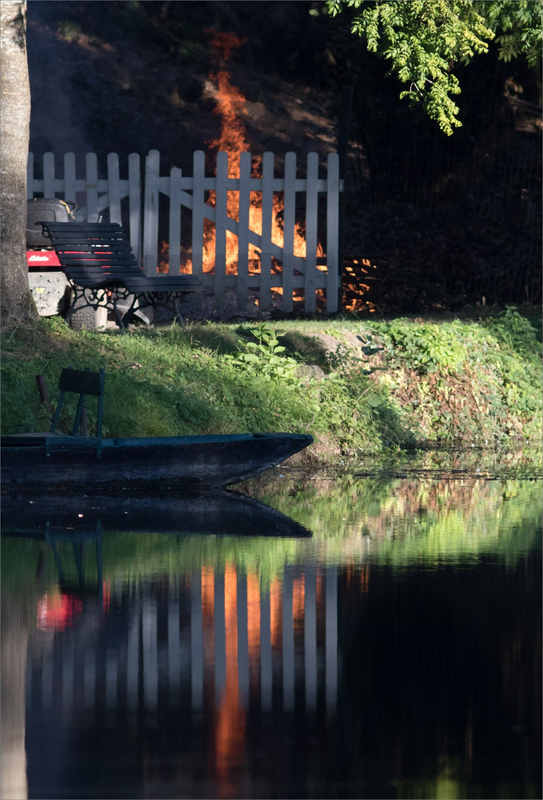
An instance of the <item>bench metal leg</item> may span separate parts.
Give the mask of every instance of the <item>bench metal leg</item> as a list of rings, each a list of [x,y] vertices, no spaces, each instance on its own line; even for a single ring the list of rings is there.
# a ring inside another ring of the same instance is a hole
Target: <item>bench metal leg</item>
[[[179,299],[175,297],[174,305],[175,303],[175,308],[176,316],[180,323],[182,330],[184,331],[186,330],[184,320],[182,315],[179,309]]]
[[[117,307],[116,303],[113,309],[116,319],[119,328],[123,329],[125,328],[124,319],[123,315]],[[128,327],[128,325],[125,326]]]
[[[117,291],[116,295],[112,299],[112,306],[119,328],[123,329],[127,329],[131,321],[136,309],[136,304],[139,296],[130,294],[127,290],[122,289]]]

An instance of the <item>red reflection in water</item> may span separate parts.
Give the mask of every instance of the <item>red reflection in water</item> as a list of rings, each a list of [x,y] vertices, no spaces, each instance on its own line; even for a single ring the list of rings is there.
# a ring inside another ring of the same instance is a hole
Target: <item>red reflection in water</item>
[[[37,608],[37,627],[41,630],[53,629],[58,630],[63,630],[70,625],[72,625],[74,618],[82,611],[82,604],[81,600],[72,594],[57,592],[45,593],[38,601]]]
[[[73,624],[75,619],[82,611],[82,600],[74,594],[56,590],[45,593],[37,602],[37,629],[42,630],[63,630]],[[104,612],[108,611],[111,600],[111,586],[104,581],[102,585],[102,607]]]

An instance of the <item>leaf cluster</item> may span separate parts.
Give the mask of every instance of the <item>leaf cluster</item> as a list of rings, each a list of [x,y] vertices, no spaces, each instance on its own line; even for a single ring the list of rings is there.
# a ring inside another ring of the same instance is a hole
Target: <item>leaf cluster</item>
[[[249,373],[258,373],[271,379],[275,378],[290,383],[294,380],[299,364],[294,358],[284,355],[286,348],[280,345],[273,328],[268,323],[261,323],[249,332],[257,339],[258,343],[251,341],[245,344],[246,352],[242,351],[235,355],[227,354],[223,358],[234,367],[238,367]]]
[[[456,64],[468,64],[475,56],[489,52],[489,42],[495,40],[499,50],[499,58],[508,61],[523,54],[532,66],[540,59],[542,33],[541,26],[542,0],[495,0],[491,2],[479,2],[475,0],[414,0],[407,2],[392,0],[367,1],[363,0],[328,0],[327,7],[330,15],[335,16],[346,8],[359,9],[352,21],[352,32],[364,38],[368,50],[392,63],[388,74],[396,77],[408,87],[400,92],[400,98],[407,98],[412,103],[421,103],[429,117],[449,136],[461,123],[458,117],[459,108],[451,97],[461,92],[459,81],[453,71]]]
[[[440,371],[450,375],[456,374],[467,358],[467,351],[461,336],[461,324],[457,322],[448,325],[414,324],[406,324],[405,320],[398,320],[390,324],[386,331],[392,345],[391,355],[400,358],[403,366],[417,370],[422,376]]]

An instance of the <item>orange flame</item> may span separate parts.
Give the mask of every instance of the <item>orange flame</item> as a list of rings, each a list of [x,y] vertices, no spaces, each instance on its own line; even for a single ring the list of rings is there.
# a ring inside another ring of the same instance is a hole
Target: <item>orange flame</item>
[[[210,42],[217,55],[221,56],[224,60],[228,60],[232,51],[238,48],[246,42],[246,38],[240,38],[231,33],[225,32],[218,32],[211,29],[207,29],[203,31],[210,37]]]
[[[221,117],[221,131],[219,137],[209,143],[209,147],[216,152],[223,151],[228,153],[228,178],[239,178],[239,161],[241,153],[249,150],[244,119],[247,114],[245,98],[239,89],[232,84],[230,73],[224,67],[216,74],[210,74],[210,79],[217,84],[216,106],[215,113]],[[274,193],[273,200],[272,229],[272,242],[282,248],[284,243],[282,216],[284,208],[284,196],[280,193]],[[203,268],[205,272],[212,271],[215,263],[215,229],[211,221],[204,224],[204,239]],[[246,40],[237,39],[232,34],[213,34],[212,45],[226,62],[232,51]],[[249,211],[249,228],[259,235],[262,235],[262,201],[260,196],[252,193]],[[238,249],[237,237],[230,232],[226,233],[226,274],[237,274]],[[296,224],[294,235],[294,254],[305,259],[306,245],[302,227]],[[239,217],[239,196],[237,192],[228,192],[227,211],[229,217],[237,221]],[[248,253],[250,273],[260,273],[260,254],[258,248],[250,244]],[[261,173],[261,158],[255,158],[252,171],[253,177],[259,177]],[[209,199],[211,205],[215,205],[215,193],[211,191]],[[274,259],[274,265],[277,271],[281,272],[281,267]],[[321,256],[324,252],[319,244],[317,255]]]
[[[220,135],[208,143],[210,149],[216,152],[223,151],[228,154],[228,178],[239,178],[239,161],[241,153],[249,151],[250,145],[248,141],[244,117],[247,117],[246,100],[239,88],[233,85],[226,64],[232,53],[246,41],[232,34],[206,31],[210,36],[210,42],[220,62],[220,68],[208,76],[216,87],[216,107],[214,111],[221,119]],[[273,243],[281,248],[285,245],[282,221],[284,208],[284,195],[276,192],[273,196],[272,231],[271,238]],[[215,225],[209,220],[204,220],[203,272],[213,272],[215,265]],[[238,240],[236,234],[226,231],[226,274],[237,274],[238,258]],[[251,193],[249,213],[249,228],[258,235],[262,235],[262,198],[255,193]],[[294,233],[294,256],[306,258],[306,244],[303,225],[296,223]],[[230,219],[239,222],[239,192],[227,191],[227,214]],[[248,246],[249,273],[258,274],[261,270],[259,249],[253,245]],[[169,246],[167,242],[162,242],[158,271],[167,272],[169,268]],[[252,177],[261,177],[261,159],[257,156],[253,161]],[[192,272],[191,259],[182,259],[181,272]],[[211,191],[206,202],[214,208],[216,202],[216,193]],[[279,274],[283,267],[276,259],[272,259],[272,269]],[[317,258],[325,255],[320,242],[317,247]],[[300,299],[300,294],[294,291],[294,300]],[[281,289],[275,289],[276,296],[283,294]],[[318,269],[326,271],[326,265],[319,265]]]

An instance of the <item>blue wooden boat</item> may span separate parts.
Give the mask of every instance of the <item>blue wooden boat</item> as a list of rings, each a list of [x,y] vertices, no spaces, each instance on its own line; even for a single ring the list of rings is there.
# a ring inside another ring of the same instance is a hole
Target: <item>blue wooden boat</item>
[[[35,492],[39,488],[54,491],[62,490],[83,492],[88,489],[98,493],[127,487],[134,489],[218,488],[241,482],[277,465],[311,444],[313,440],[310,435],[289,433],[250,433],[227,435],[204,435],[177,437],[127,438],[101,438],[102,426],[105,372],[103,368],[98,372],[75,370],[70,367],[62,370],[58,385],[60,396],[49,432],[2,435],[1,440],[1,466],[2,492],[17,490]],[[79,399],[73,428],[69,436],[56,431],[67,392],[78,394]],[[90,395],[98,398],[96,437],[87,437],[85,398]],[[44,390],[40,383],[41,375],[37,378],[41,394]]]
[[[1,464],[2,492],[17,490],[35,492],[38,487],[50,491],[83,491],[91,489],[99,493],[127,487],[139,489],[155,487],[164,489],[189,488],[196,489],[225,487],[253,477],[279,464],[311,444],[313,440],[310,435],[289,433],[248,434],[139,438],[106,438],[56,435],[52,434],[16,434],[1,436]]]

